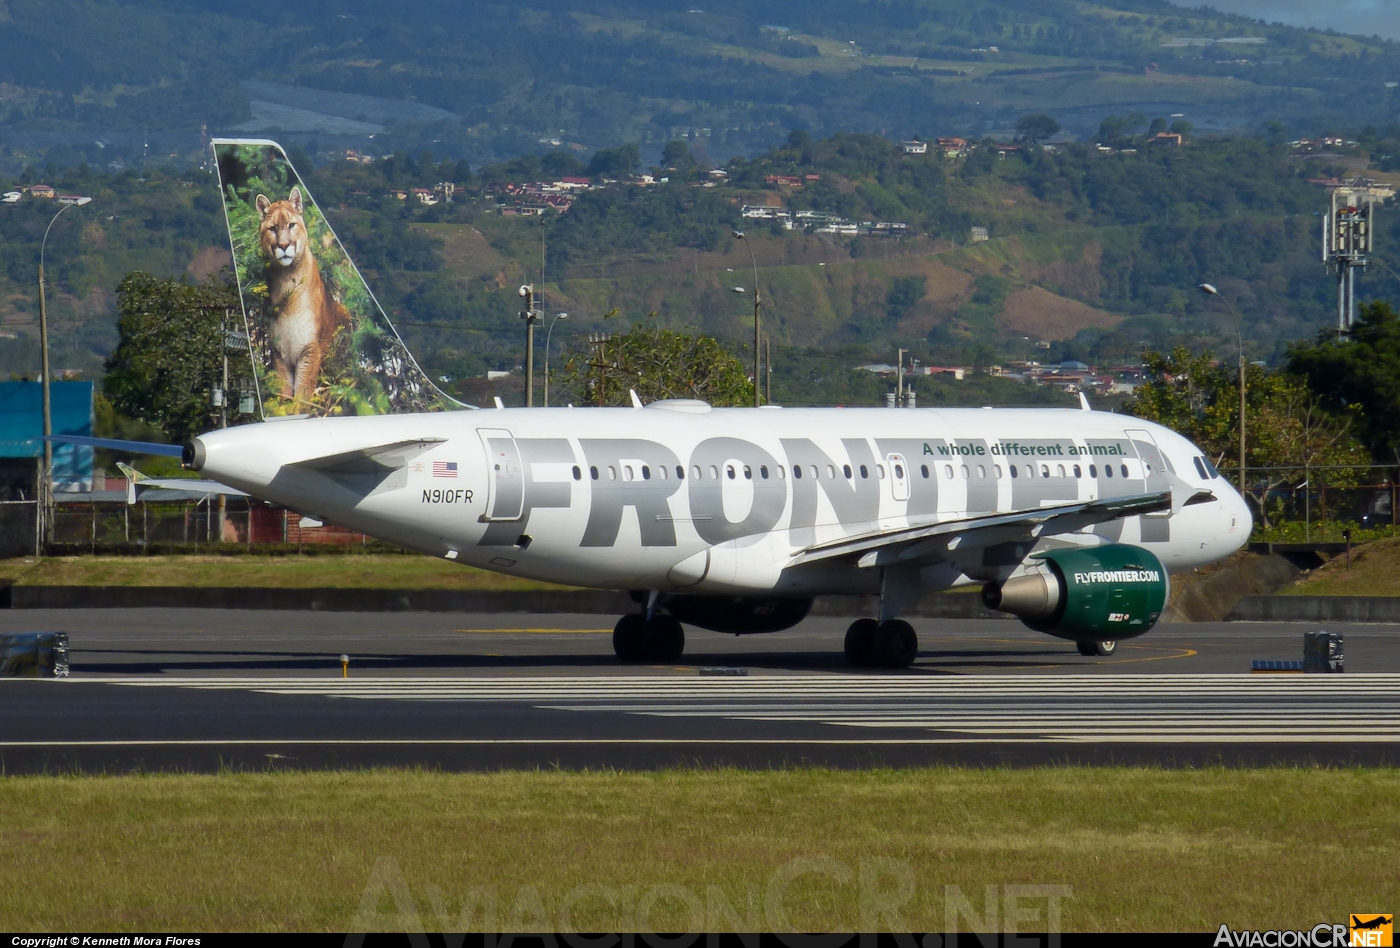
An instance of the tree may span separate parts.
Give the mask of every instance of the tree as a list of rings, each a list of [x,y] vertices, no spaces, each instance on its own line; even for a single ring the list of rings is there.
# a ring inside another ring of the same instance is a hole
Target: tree
[[[695,167],[696,163],[689,146],[685,140],[673,140],[664,146],[661,159],[661,168],[668,170],[673,169],[685,174]]]
[[[645,401],[669,398],[701,399],[722,407],[752,404],[753,387],[742,361],[711,337],[687,335],[642,324],[623,334],[615,335],[570,355],[558,377],[562,388],[572,393],[577,402],[600,405],[630,405],[630,389]]]
[[[1050,116],[1042,114],[1033,114],[1020,117],[1016,122],[1017,140],[1029,143],[1038,143],[1046,140],[1053,136],[1061,130],[1061,124]]]
[[[927,286],[926,276],[921,275],[894,278],[886,295],[887,317],[891,323],[898,321],[906,312],[922,299],[926,292]]]
[[[1295,346],[1289,353],[1288,368],[1307,380],[1309,386],[1329,409],[1340,412],[1357,405],[1359,434],[1375,458],[1400,459],[1400,317],[1386,300],[1360,305],[1357,321],[1347,336],[1339,337],[1331,330],[1324,331],[1315,343]]]
[[[210,388],[221,378],[224,341],[219,333],[226,311],[241,314],[239,298],[233,284],[216,278],[201,284],[156,278],[138,270],[124,277],[117,289],[119,343],[105,363],[104,393],[115,409],[125,415],[158,427],[175,442],[184,440],[209,427],[215,414],[210,404]]]
[[[1266,502],[1271,491],[1303,481],[1302,470],[1324,466],[1370,464],[1370,458],[1355,434],[1356,410],[1331,411],[1300,375],[1251,367],[1246,377],[1248,422],[1246,452],[1250,475],[1248,497],[1253,501],[1264,526],[1268,526],[1271,513]],[[1194,356],[1183,346],[1166,355],[1148,350],[1142,357],[1149,376],[1127,407],[1132,414],[1173,429],[1200,447],[1220,466],[1238,464],[1238,378],[1232,369],[1214,364],[1209,352]],[[1330,485],[1342,486],[1357,482],[1356,472],[1328,471],[1325,476]]]
[[[594,153],[587,168],[588,176],[622,177],[635,171],[641,163],[639,150],[637,144],[629,143],[613,149],[601,149]]]

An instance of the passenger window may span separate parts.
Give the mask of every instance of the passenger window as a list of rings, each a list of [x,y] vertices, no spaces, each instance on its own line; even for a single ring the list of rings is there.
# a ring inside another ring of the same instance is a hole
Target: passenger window
[[[735,479],[736,474],[733,465],[727,465],[726,468],[727,477],[731,480]]]
[[[1097,478],[1098,476],[1097,469],[1096,465],[1091,464],[1089,468],[1089,473],[1091,477]]]
[[[1009,467],[1009,471],[1012,478],[1014,479],[1018,477],[1018,473],[1017,466],[1012,463]]]
[[[1041,464],[1041,476],[1047,478],[1050,476],[1050,470],[1048,464]]]
[[[960,472],[963,478],[966,479],[970,477],[968,465],[961,465],[961,469]]]
[[[905,474],[903,466],[895,463],[894,467],[895,477],[901,479],[905,478]]]
[[[834,465],[827,465],[828,477],[830,479],[834,479],[836,475],[836,471]]]
[[[877,474],[880,479],[884,479],[885,475],[885,467],[881,464],[876,464]]]
[[[800,465],[793,465],[793,474],[795,479],[802,479],[802,470]]]
[[[608,466],[607,471],[609,480],[617,480],[617,473],[616,468],[612,466]]]
[[[684,469],[682,465],[677,465],[675,469],[676,473],[677,480],[684,480]]]
[[[778,466],[776,470],[779,480],[785,480],[786,476],[786,467],[782,466]]]
[[[945,465],[945,478],[952,479],[954,475],[953,469],[951,465]]]
[[[868,469],[866,465],[860,465],[859,470],[861,478],[868,478]]]
[[[694,479],[698,480],[702,479],[702,475],[703,476],[701,467],[698,465],[694,465],[692,471],[692,475]]]
[[[664,465],[658,468],[658,473],[661,480],[666,480],[668,477],[668,470]]]
[[[1111,465],[1106,465],[1104,470],[1106,477],[1111,479],[1113,476],[1113,470]]]
[[[985,479],[986,475],[986,469],[984,465],[979,465],[977,469],[977,475],[979,479]]]
[[[995,474],[996,479],[1001,479],[1003,475],[1000,465],[994,465],[993,469]]]
[[[1128,467],[1124,464],[1120,466],[1120,470],[1121,476],[1125,479],[1129,477]]]
[[[814,464],[809,466],[809,473],[813,479],[819,479],[819,470],[817,465]]]
[[[751,480],[753,475],[752,474],[752,468],[748,465],[744,465],[743,468],[744,475],[746,480]]]
[[[710,465],[710,475],[712,480],[716,480],[719,479],[719,468],[715,465]]]
[[[572,475],[575,481],[581,480],[581,470],[579,466],[576,465],[572,467]]]
[[[590,475],[592,480],[599,480],[599,469],[595,466],[590,466]]]
[[[929,474],[928,465],[921,465],[920,469],[921,475],[924,479],[928,478]]]
[[[649,480],[651,477],[651,471],[648,465],[643,465],[641,468],[642,478],[645,480]]]
[[[1066,476],[1066,471],[1065,466],[1061,464],[1057,466],[1057,476],[1062,478]]]
[[[630,465],[626,465],[623,469],[625,481],[632,481],[635,475],[633,469]]]
[[[847,465],[843,465],[843,473],[844,477],[848,480],[852,478],[852,470],[849,464],[845,464]]]
[[[760,477],[763,479],[769,479],[769,470],[765,464],[760,467]]]

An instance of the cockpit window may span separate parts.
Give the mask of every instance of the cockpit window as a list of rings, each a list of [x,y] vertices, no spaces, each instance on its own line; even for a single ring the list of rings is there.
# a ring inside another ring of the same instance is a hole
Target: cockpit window
[[[1209,458],[1202,458],[1204,464],[1211,478],[1218,478],[1221,476],[1219,471]]]
[[[1199,475],[1202,479],[1209,479],[1209,476],[1205,468],[1201,457],[1193,457],[1193,463]]]

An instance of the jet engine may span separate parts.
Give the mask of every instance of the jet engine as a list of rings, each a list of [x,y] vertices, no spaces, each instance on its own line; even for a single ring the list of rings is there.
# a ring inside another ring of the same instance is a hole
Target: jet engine
[[[1040,562],[1028,571],[1001,584],[990,583],[981,590],[987,608],[1012,613],[1034,630],[1080,642],[1109,642],[1142,635],[1157,623],[1169,592],[1169,577],[1157,557],[1147,550],[1132,545],[1116,544],[1092,548],[1051,550],[1033,555]]]
[[[664,602],[665,609],[674,617],[684,623],[713,631],[736,634],[774,632],[791,628],[803,620],[812,606],[812,598],[703,596],[696,595],[668,596]]]

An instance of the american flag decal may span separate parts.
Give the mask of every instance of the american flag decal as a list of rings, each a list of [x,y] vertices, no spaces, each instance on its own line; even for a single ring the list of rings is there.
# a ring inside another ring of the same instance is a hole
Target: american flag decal
[[[433,461],[432,475],[435,477],[457,478],[458,466],[457,462]]]

